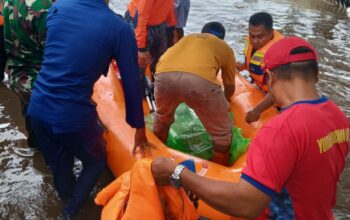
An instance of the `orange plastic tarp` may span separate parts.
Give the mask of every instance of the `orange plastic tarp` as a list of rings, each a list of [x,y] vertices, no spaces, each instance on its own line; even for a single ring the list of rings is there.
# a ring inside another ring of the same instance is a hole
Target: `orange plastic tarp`
[[[177,190],[169,186],[159,187],[155,184],[151,171],[151,159],[142,159],[137,161],[131,170],[122,175],[99,193],[95,199],[96,204],[104,206],[101,217],[102,220],[113,220],[117,219],[124,220],[135,220],[144,219],[147,215],[147,219],[158,220],[172,219],[175,220],[194,220],[200,217],[189,199],[183,189]]]

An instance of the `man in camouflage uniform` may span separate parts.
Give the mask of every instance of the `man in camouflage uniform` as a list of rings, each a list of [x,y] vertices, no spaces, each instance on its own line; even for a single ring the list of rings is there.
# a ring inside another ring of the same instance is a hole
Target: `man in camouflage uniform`
[[[4,74],[6,64],[7,60],[7,57],[4,45],[4,35],[3,28],[4,20],[2,14],[3,4],[0,0],[0,83],[3,79],[4,80],[5,75]]]
[[[8,57],[8,62],[9,80],[11,88],[16,94],[21,102],[22,112],[25,118],[25,124],[28,134],[27,144],[29,148],[37,147],[35,139],[30,126],[30,122],[26,115],[27,108],[29,104],[31,94],[34,82],[41,67],[42,57],[43,57],[46,34],[46,22],[47,12],[52,4],[52,0],[33,0],[29,1],[21,0],[4,0],[3,17],[4,15],[4,30],[5,46]]]

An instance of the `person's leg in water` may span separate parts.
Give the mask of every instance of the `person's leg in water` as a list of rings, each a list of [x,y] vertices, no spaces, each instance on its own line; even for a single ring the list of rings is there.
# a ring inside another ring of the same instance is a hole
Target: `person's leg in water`
[[[82,168],[81,172],[78,177],[71,197],[66,204],[64,211],[67,215],[73,216],[78,213],[79,210],[84,203],[88,198],[99,177],[102,172],[106,167],[106,158],[105,143],[103,137],[103,129],[97,122],[94,127],[88,128],[82,131],[77,134],[62,134],[63,143],[74,155],[77,158],[82,162]]]
[[[155,114],[154,121],[153,130],[155,135],[164,143],[166,143],[168,136],[169,130],[171,125],[174,121],[174,116],[176,108],[180,104],[181,100],[178,93],[178,82],[181,75],[176,72],[171,72],[167,73],[155,74],[155,98],[157,110]]]
[[[220,86],[193,74],[185,74],[180,84],[180,91],[182,91],[185,102],[189,107],[193,109],[212,138],[212,155],[213,153],[212,161],[224,165],[228,165],[230,148],[232,139],[232,122],[229,116],[229,105]]]
[[[4,80],[5,75],[4,74],[6,64],[7,60],[7,57],[5,47],[4,39],[3,26],[0,26],[0,81]]]
[[[55,187],[61,200],[65,202],[64,215],[67,216],[73,216],[77,214],[80,208],[89,196],[101,173],[106,166],[106,159],[105,144],[103,138],[103,131],[102,127],[98,125],[87,128],[80,131],[67,133],[56,133],[54,127],[42,121],[32,118],[32,124],[35,134],[38,138],[39,143],[42,147],[45,159],[53,174]],[[74,162],[74,157],[78,158],[82,163],[82,170],[77,180],[73,172]]]
[[[74,160],[74,156],[71,151],[62,145],[60,137],[53,133],[53,127],[49,124],[31,117],[29,116],[32,123],[31,124],[34,133],[38,138],[38,142],[42,148],[42,150],[45,160],[53,175],[54,179],[54,184],[59,196],[62,201],[67,202],[71,198],[76,181],[73,172]]]
[[[35,136],[32,129],[31,125],[31,121],[30,117],[27,116],[27,109],[29,105],[31,93],[32,92],[22,86],[21,86],[19,82],[16,87],[13,90],[19,99],[21,106],[21,111],[25,121],[25,126],[27,133],[27,146],[25,147],[14,147],[13,149],[15,153],[21,156],[28,157],[34,156],[35,150],[40,150],[40,148],[38,144]]]

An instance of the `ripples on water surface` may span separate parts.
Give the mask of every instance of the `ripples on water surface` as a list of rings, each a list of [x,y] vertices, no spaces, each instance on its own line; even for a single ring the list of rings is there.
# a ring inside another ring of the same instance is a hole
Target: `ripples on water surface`
[[[277,1],[266,0],[262,1],[254,0],[231,0],[192,0],[188,26],[185,30],[187,34],[200,31],[204,23],[214,20],[222,22],[227,30],[226,40],[234,50],[238,60],[243,60],[243,52],[249,17],[254,13],[260,11],[266,11],[274,15],[274,27],[286,35],[296,35],[307,39],[318,50],[320,67],[321,72],[319,86],[319,90],[339,104],[350,119],[350,31],[350,20],[345,11],[321,0],[301,0],[289,1],[285,0]],[[23,121],[20,114],[19,105],[14,95],[4,84],[0,83],[0,219],[57,219],[62,206],[52,186],[52,178],[46,170],[40,155],[36,155],[35,159],[24,159],[13,154],[12,146],[25,146]],[[336,211],[336,219],[350,219],[350,165],[349,160],[342,177],[341,183],[338,189],[338,198]],[[100,208],[93,206],[91,199],[84,207],[82,213],[77,219],[98,219]],[[116,12],[123,14],[126,7],[127,0],[110,2]],[[95,191],[102,187],[100,182]]]

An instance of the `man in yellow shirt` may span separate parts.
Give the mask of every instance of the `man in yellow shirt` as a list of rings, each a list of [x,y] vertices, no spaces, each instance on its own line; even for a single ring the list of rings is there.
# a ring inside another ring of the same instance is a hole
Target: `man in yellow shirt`
[[[178,105],[183,102],[194,110],[208,132],[212,137],[213,143],[212,147],[213,155],[212,161],[226,165],[229,158],[229,150],[232,138],[232,122],[229,116],[230,99],[234,92],[235,86],[235,79],[236,65],[234,53],[227,43],[223,40],[225,35],[225,28],[218,22],[209,22],[203,28],[201,34],[192,34],[185,37],[168,50],[160,59],[156,69],[155,80],[155,97],[157,110],[155,115],[154,132],[164,143],[166,141],[170,127],[174,120],[174,114]],[[221,68],[224,92],[217,78],[217,74]]]

